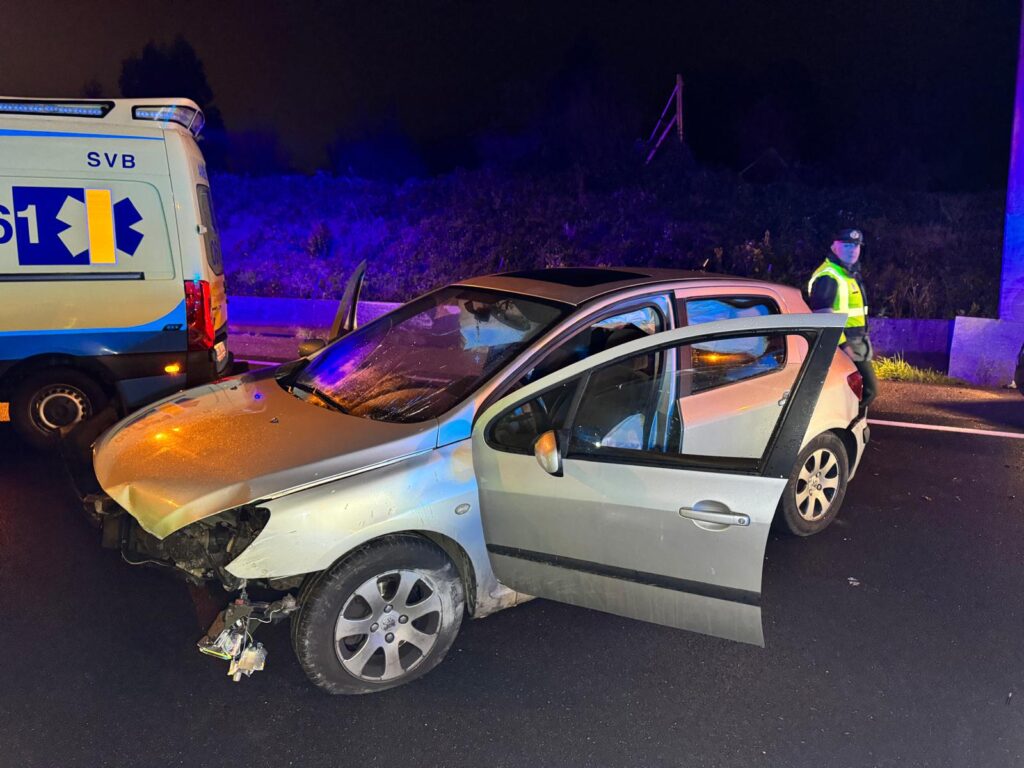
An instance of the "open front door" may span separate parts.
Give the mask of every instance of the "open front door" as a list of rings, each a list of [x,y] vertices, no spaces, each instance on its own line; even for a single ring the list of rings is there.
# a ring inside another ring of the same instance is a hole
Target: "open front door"
[[[763,555],[769,527],[834,356],[845,318],[829,314],[744,318],[667,331],[601,353],[533,383],[489,407],[476,422],[472,437],[485,537],[495,573],[504,584],[525,593],[665,625],[762,645],[760,602]],[[718,389],[714,430],[703,419],[692,435],[687,432],[688,397]],[[760,409],[757,429],[752,429],[746,404],[765,401],[764,387],[778,389],[775,409]],[[809,353],[800,361],[787,354],[793,335],[806,339]],[[557,455],[535,456],[535,442],[540,450],[557,444]]]
[[[357,309],[368,261],[364,259],[357,266],[347,282],[333,323],[328,341],[332,341],[355,330],[357,326]]]

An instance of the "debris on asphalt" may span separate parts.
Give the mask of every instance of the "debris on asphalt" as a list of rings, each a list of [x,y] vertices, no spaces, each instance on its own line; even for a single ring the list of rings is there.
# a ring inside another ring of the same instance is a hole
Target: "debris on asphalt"
[[[847,580],[849,586],[855,587],[860,586],[861,582],[856,578],[851,576]]]
[[[922,495],[922,499],[930,502],[933,500],[932,498],[926,495]]]

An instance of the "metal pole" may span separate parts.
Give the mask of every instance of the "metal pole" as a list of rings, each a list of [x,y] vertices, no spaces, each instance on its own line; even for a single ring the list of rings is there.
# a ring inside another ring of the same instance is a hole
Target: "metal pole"
[[[1022,8],[1021,29],[1015,99],[1015,108],[1011,144],[1005,220],[999,314],[1000,320],[1024,322],[1024,8]]]
[[[676,84],[674,93],[676,101],[676,123],[679,140],[681,144],[685,143],[683,125],[683,89],[684,85],[682,75],[677,73],[676,78]]]

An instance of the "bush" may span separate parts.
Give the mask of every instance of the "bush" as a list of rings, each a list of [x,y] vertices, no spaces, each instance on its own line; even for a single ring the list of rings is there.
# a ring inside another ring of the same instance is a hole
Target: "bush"
[[[369,263],[365,298],[402,301],[439,285],[473,275],[506,270],[562,265],[663,266],[754,276],[802,287],[825,255],[834,230],[856,225],[865,230],[864,271],[872,313],[893,317],[949,317],[959,314],[996,314],[1003,201],[996,193],[956,195],[862,188],[822,189],[796,183],[753,185],[739,182],[734,175],[697,169],[684,160],[666,155],[656,168],[620,167],[597,173],[574,168],[552,171],[458,171],[444,176],[398,184],[324,175],[251,177],[221,174],[214,181],[230,291],[235,294],[324,298],[339,297],[348,273],[365,257]]]

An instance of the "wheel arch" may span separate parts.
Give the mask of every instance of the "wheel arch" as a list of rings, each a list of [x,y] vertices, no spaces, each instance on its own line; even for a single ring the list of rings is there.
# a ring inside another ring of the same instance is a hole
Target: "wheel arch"
[[[41,353],[18,361],[4,371],[0,378],[0,398],[9,398],[19,383],[29,376],[51,368],[71,368],[89,376],[102,388],[107,396],[113,399],[117,397],[116,380],[112,373],[102,364],[91,358],[72,355],[64,353]]]
[[[385,532],[367,539],[349,549],[338,557],[324,569],[307,574],[300,588],[300,595],[306,593],[320,577],[342,562],[363,550],[372,547],[383,540],[392,538],[413,537],[429,541],[443,551],[455,565],[463,585],[467,612],[472,616],[476,615],[478,599],[477,591],[478,585],[476,570],[468,553],[457,541],[446,535],[435,531],[425,530],[408,529]]]
[[[857,465],[858,453],[859,449],[857,440],[854,434],[848,428],[832,428],[829,432],[836,435],[842,442],[847,454],[848,465],[851,471]]]

